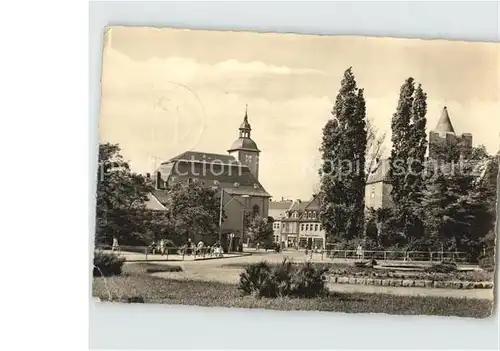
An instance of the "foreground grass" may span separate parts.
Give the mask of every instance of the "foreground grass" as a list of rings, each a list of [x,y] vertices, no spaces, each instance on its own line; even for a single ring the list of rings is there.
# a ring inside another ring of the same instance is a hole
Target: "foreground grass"
[[[444,315],[465,317],[482,318],[488,317],[491,313],[492,301],[484,300],[448,298],[442,297],[417,297],[376,294],[352,293],[332,293],[328,296],[309,299],[280,298],[276,299],[258,299],[248,296],[242,297],[236,285],[220,283],[184,280],[170,280],[154,277],[144,273],[140,274],[131,273],[120,276],[105,278],[93,278],[93,296],[97,297],[104,301],[110,301],[131,302],[139,297],[146,303],[155,303],[247,308],[260,308],[280,310],[300,310],[331,311],[353,313],[381,313],[405,315]]]

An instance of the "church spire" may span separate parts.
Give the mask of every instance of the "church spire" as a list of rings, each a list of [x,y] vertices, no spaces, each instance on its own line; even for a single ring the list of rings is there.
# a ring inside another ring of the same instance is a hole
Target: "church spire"
[[[248,105],[246,105],[245,112],[244,120],[243,121],[239,128],[240,132],[240,138],[250,138],[251,127],[248,121]]]
[[[446,105],[443,109],[441,116],[437,124],[435,132],[436,131],[444,134],[449,132],[451,133],[455,133],[454,129],[451,122],[448,112]]]

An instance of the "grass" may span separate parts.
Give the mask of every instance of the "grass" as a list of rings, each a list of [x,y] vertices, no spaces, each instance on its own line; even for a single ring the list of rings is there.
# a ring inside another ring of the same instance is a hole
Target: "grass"
[[[491,314],[492,301],[482,300],[439,297],[416,297],[376,294],[354,293],[331,293],[327,296],[309,299],[288,298],[266,299],[259,299],[249,296],[242,296],[236,285],[222,283],[185,280],[169,280],[155,277],[136,271],[136,273],[106,278],[93,278],[93,296],[98,297],[104,301],[138,302],[191,305],[248,308],[259,308],[279,310],[299,310],[330,311],[356,313],[382,313],[404,315],[450,315],[463,317],[484,318]]]

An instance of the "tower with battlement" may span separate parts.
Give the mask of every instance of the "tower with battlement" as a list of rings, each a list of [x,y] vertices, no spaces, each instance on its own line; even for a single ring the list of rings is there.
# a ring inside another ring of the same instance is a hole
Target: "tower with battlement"
[[[442,158],[443,153],[449,147],[457,146],[460,156],[464,158],[468,158],[472,151],[472,134],[468,133],[464,133],[459,135],[455,133],[455,131],[450,119],[447,107],[445,106],[435,129],[429,133],[429,158],[437,160]]]

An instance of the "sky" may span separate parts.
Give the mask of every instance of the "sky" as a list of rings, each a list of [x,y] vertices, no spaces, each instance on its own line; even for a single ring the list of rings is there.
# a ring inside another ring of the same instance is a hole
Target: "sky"
[[[500,149],[500,44],[492,43],[343,36],[323,36],[223,31],[209,31],[143,27],[109,27],[105,34],[101,83],[101,107],[99,130],[101,142],[118,143],[134,171],[143,173],[152,172],[160,163],[188,150],[226,154],[233,141],[238,138],[238,128],[243,119],[247,105],[252,138],[260,149],[259,181],[274,198],[309,199],[318,183],[322,129],[329,118],[345,69],[352,67],[358,86],[364,89],[368,117],[380,132],[387,132],[390,142],[390,122],[397,105],[400,87],[411,75],[427,94],[427,130],[433,130],[444,106],[446,105],[456,133],[473,133],[473,145],[484,145],[491,154]]]

